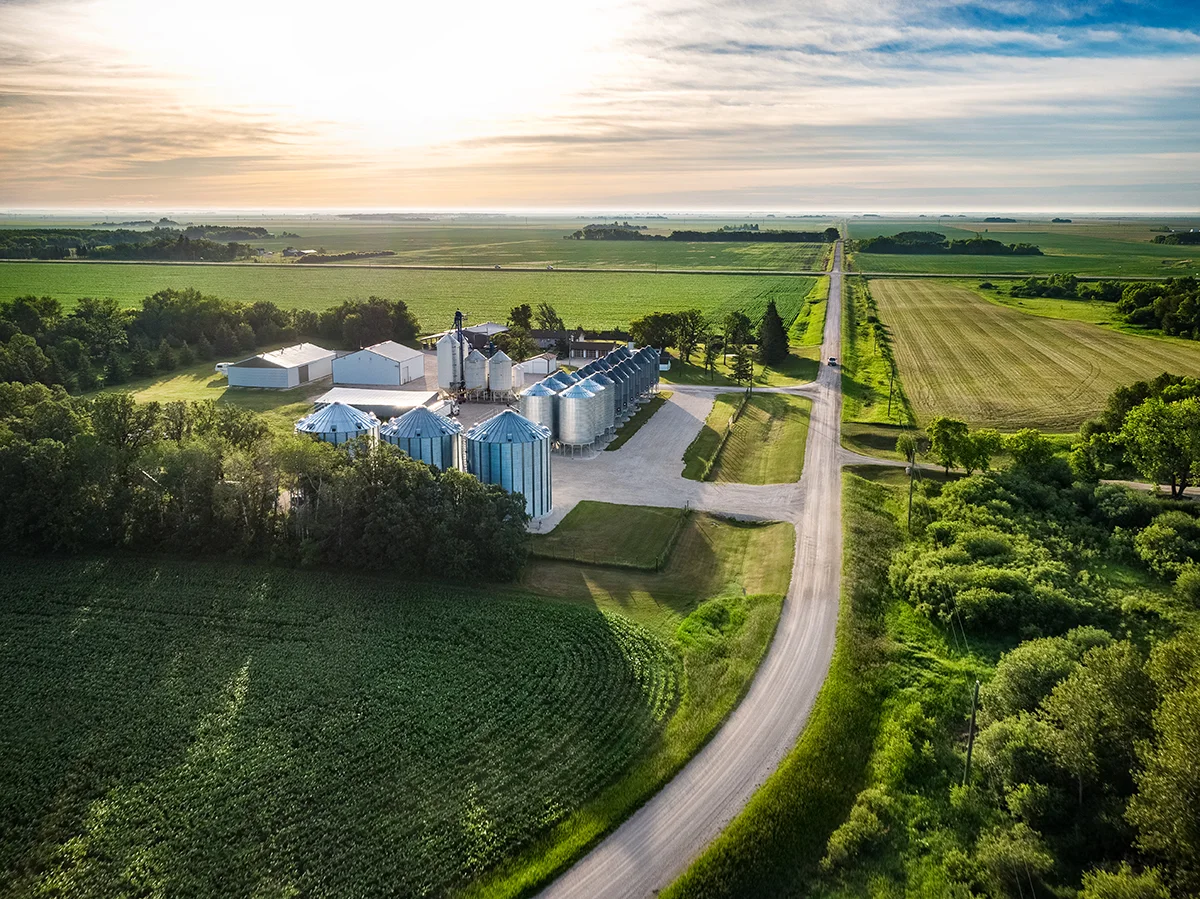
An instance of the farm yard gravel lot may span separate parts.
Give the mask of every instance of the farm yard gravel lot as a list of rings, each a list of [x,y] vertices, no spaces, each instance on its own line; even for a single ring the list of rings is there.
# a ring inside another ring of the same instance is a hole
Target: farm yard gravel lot
[[[906,393],[922,425],[939,413],[960,418],[974,425],[1008,429],[1035,427],[1050,431],[1070,431],[1101,410],[1114,388],[1166,372],[1200,376],[1200,346],[1188,341],[1128,335],[1085,322],[1056,320],[1027,314],[988,301],[963,286],[928,280],[870,279],[870,289],[878,304],[880,317],[893,335],[897,364]]]

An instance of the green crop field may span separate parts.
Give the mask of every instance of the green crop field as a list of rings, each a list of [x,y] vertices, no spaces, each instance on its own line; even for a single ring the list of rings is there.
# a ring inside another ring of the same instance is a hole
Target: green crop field
[[[372,221],[348,221],[329,216],[276,218],[195,216],[177,221],[265,228],[276,235],[286,231],[299,236],[249,241],[254,245],[278,253],[289,246],[335,253],[391,250],[395,256],[357,261],[357,265],[388,263],[415,265],[544,267],[669,269],[676,268],[729,270],[822,271],[829,255],[830,244],[731,243],[644,241],[589,241],[564,239],[590,220],[540,217],[504,217],[490,220]],[[666,235],[672,230],[714,230],[719,227],[756,221],[763,229],[819,231],[832,224],[832,220],[701,219],[648,220],[649,233]],[[95,224],[96,219],[40,219],[24,217],[0,221],[0,227],[76,227]],[[276,264],[296,264],[277,255],[269,258]]]
[[[595,564],[653,570],[669,550],[672,542],[677,535],[685,512],[680,508],[633,507],[583,500],[576,505],[549,534],[534,536],[532,553],[538,557],[571,560]]]
[[[812,401],[806,398],[774,393],[759,393],[753,395],[743,410],[718,457],[710,479],[719,482],[757,484],[793,483],[799,480],[803,466]]]
[[[581,805],[623,771],[662,730],[680,694],[680,662],[667,644],[625,618],[587,607],[464,588],[412,586],[392,580],[232,565],[136,560],[57,560],[0,562],[6,586],[0,605],[0,772],[0,895],[110,896],[430,895],[463,885]]]
[[[1156,227],[1200,228],[1200,221],[1193,219],[1138,219],[1130,220],[1080,219],[1068,224],[1053,224],[1045,220],[1010,223],[986,223],[978,220],[937,217],[920,219],[856,219],[848,225],[852,239],[909,230],[929,230],[944,233],[951,239],[966,239],[978,234],[1007,243],[1030,242],[1039,246],[1044,256],[964,256],[952,255],[852,254],[851,267],[857,271],[886,273],[1019,274],[1074,273],[1084,275],[1173,277],[1200,274],[1200,247],[1152,244]]]
[[[1085,322],[1056,320],[1027,314],[985,299],[970,289],[941,281],[872,279],[869,287],[878,304],[881,319],[891,331],[903,386],[921,424],[938,413],[959,417],[974,425],[1012,429],[1031,426],[1053,431],[1073,430],[1086,418],[1100,412],[1108,395],[1118,386],[1166,372],[1200,376],[1200,344],[1182,340],[1133,336]]]
[[[55,296],[69,309],[80,296],[112,296],[126,306],[139,306],[144,297],[166,287],[194,287],[205,293],[240,302],[271,301],[285,308],[326,309],[343,301],[373,295],[405,300],[427,332],[450,326],[455,310],[460,308],[471,322],[506,321],[509,310],[517,304],[549,302],[572,328],[579,323],[595,328],[622,326],[651,311],[677,311],[694,307],[714,316],[738,308],[757,321],[770,297],[794,318],[812,285],[812,279],[792,276],[748,275],[731,276],[609,273],[434,271],[375,268],[266,265],[141,265],[74,263],[1,263],[0,268],[0,300],[27,294]]]

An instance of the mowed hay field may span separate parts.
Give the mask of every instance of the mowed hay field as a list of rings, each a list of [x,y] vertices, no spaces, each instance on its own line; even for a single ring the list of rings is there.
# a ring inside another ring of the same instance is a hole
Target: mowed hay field
[[[681,663],[667,643],[620,615],[493,590],[406,585],[393,580],[235,565],[138,560],[25,560],[0,562],[5,588],[0,607],[0,896],[438,896],[462,886],[588,801],[656,741],[681,694]]]
[[[757,323],[770,299],[774,299],[786,326],[797,316],[814,282],[813,278],[773,275],[684,275],[637,273],[599,273],[472,271],[432,271],[345,266],[333,267],[289,265],[143,265],[96,263],[0,263],[0,300],[28,294],[56,296],[68,310],[83,296],[113,297],[127,307],[139,307],[146,296],[165,288],[194,287],[204,293],[239,302],[271,301],[283,308],[323,310],[347,300],[374,295],[405,300],[427,332],[450,326],[455,310],[462,310],[470,322],[505,321],[512,307],[526,302],[535,308],[543,301],[553,305],[571,328],[580,323],[595,328],[619,327],[654,310],[668,312],[696,308],[717,317],[740,309]]]
[[[922,426],[939,413],[960,418],[973,425],[1012,429],[1030,426],[1052,431],[1072,430],[1102,409],[1107,397],[1117,387],[1166,372],[1200,376],[1200,345],[1185,341],[1132,336],[1082,322],[1056,320],[1027,314],[990,302],[966,287],[926,280],[871,279],[870,286],[882,320],[892,333],[900,376],[907,395]]]

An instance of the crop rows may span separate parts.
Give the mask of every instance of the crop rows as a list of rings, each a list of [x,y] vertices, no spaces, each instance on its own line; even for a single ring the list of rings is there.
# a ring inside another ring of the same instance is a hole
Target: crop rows
[[[628,620],[578,607],[436,587],[409,587],[378,580],[206,564],[27,562],[0,565],[9,587],[0,605],[0,676],[6,685],[0,706],[0,896],[58,890],[83,897],[150,891],[182,896],[279,894],[380,896],[437,894],[468,881],[565,815],[618,775],[661,728],[679,693],[678,661],[664,645]]]
[[[1100,411],[1114,388],[1166,372],[1200,376],[1200,346],[1187,341],[1132,336],[1087,323],[1032,316],[988,301],[967,288],[939,282],[908,280],[871,280],[871,290],[878,303],[881,318],[893,335],[897,363],[909,398],[922,424],[939,413],[961,418],[974,425],[1013,429],[1030,425],[1049,430],[1071,430]]]
[[[786,325],[794,318],[811,284],[810,279],[785,276],[757,275],[726,276],[618,273],[514,272],[468,272],[284,265],[194,266],[45,263],[0,263],[0,300],[26,294],[55,296],[69,308],[82,296],[111,296],[127,306],[139,306],[143,298],[163,288],[195,287],[202,292],[241,302],[272,301],[284,308],[323,310],[348,299],[377,295],[406,301],[427,332],[450,326],[455,310],[460,308],[471,321],[506,321],[510,308],[520,304],[552,303],[571,328],[580,323],[596,328],[621,326],[651,311],[678,311],[695,307],[719,316],[732,309],[740,309],[757,322],[770,296],[775,298]]]

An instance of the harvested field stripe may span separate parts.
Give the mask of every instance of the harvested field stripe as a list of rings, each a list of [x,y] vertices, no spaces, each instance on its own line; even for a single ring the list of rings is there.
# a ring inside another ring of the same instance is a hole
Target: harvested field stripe
[[[1133,336],[1079,321],[1066,321],[1030,315],[990,302],[964,286],[928,280],[872,279],[871,288],[883,320],[893,335],[896,356],[909,398],[921,423],[940,413],[962,418],[975,426],[993,426],[1009,430],[1029,425],[1051,431],[1070,431],[1102,409],[1107,397],[1116,387],[1165,372],[1200,376],[1200,346],[1189,341]]]

